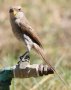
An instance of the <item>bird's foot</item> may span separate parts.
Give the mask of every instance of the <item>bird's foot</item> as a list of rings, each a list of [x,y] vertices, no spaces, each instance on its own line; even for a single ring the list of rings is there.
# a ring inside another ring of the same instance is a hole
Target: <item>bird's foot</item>
[[[19,57],[20,61],[24,61],[22,62],[29,61],[30,60],[30,56],[28,55],[23,56],[23,55]]]
[[[26,53],[19,57],[19,62],[17,63],[24,62],[29,62],[30,58],[30,56],[28,52],[26,52]]]

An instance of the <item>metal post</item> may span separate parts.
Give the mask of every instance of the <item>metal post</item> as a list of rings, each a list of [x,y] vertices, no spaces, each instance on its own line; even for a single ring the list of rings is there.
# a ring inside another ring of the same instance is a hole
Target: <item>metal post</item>
[[[11,85],[11,81],[13,76],[13,70],[9,69],[11,68],[5,68],[7,69],[0,70],[0,90],[10,90],[10,87],[9,86]]]

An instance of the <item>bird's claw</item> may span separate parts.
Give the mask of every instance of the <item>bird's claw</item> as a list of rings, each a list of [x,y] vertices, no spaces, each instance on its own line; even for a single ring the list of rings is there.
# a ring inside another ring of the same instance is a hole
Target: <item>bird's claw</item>
[[[18,65],[20,62],[29,62],[30,58],[29,53],[27,55],[27,53],[19,57]]]

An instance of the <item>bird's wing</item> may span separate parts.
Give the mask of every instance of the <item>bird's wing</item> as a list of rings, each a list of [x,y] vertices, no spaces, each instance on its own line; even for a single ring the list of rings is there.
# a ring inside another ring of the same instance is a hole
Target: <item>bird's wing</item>
[[[21,27],[22,32],[29,36],[33,41],[33,42],[37,43],[41,48],[42,46],[42,45],[41,41],[38,36],[35,32],[31,27],[29,24],[30,23],[24,22],[21,20],[19,23],[20,29]]]

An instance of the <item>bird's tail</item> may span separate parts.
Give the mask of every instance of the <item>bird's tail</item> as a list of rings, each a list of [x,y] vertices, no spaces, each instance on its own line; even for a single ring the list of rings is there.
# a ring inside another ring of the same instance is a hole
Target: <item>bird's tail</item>
[[[54,68],[50,63],[49,64],[48,58],[44,53],[44,52],[43,48],[39,47],[36,43],[34,46],[34,49],[38,52],[36,53],[40,54],[43,59],[47,64],[54,72],[55,73],[56,73],[59,78],[63,83],[63,84],[67,86],[67,84],[64,80]]]

